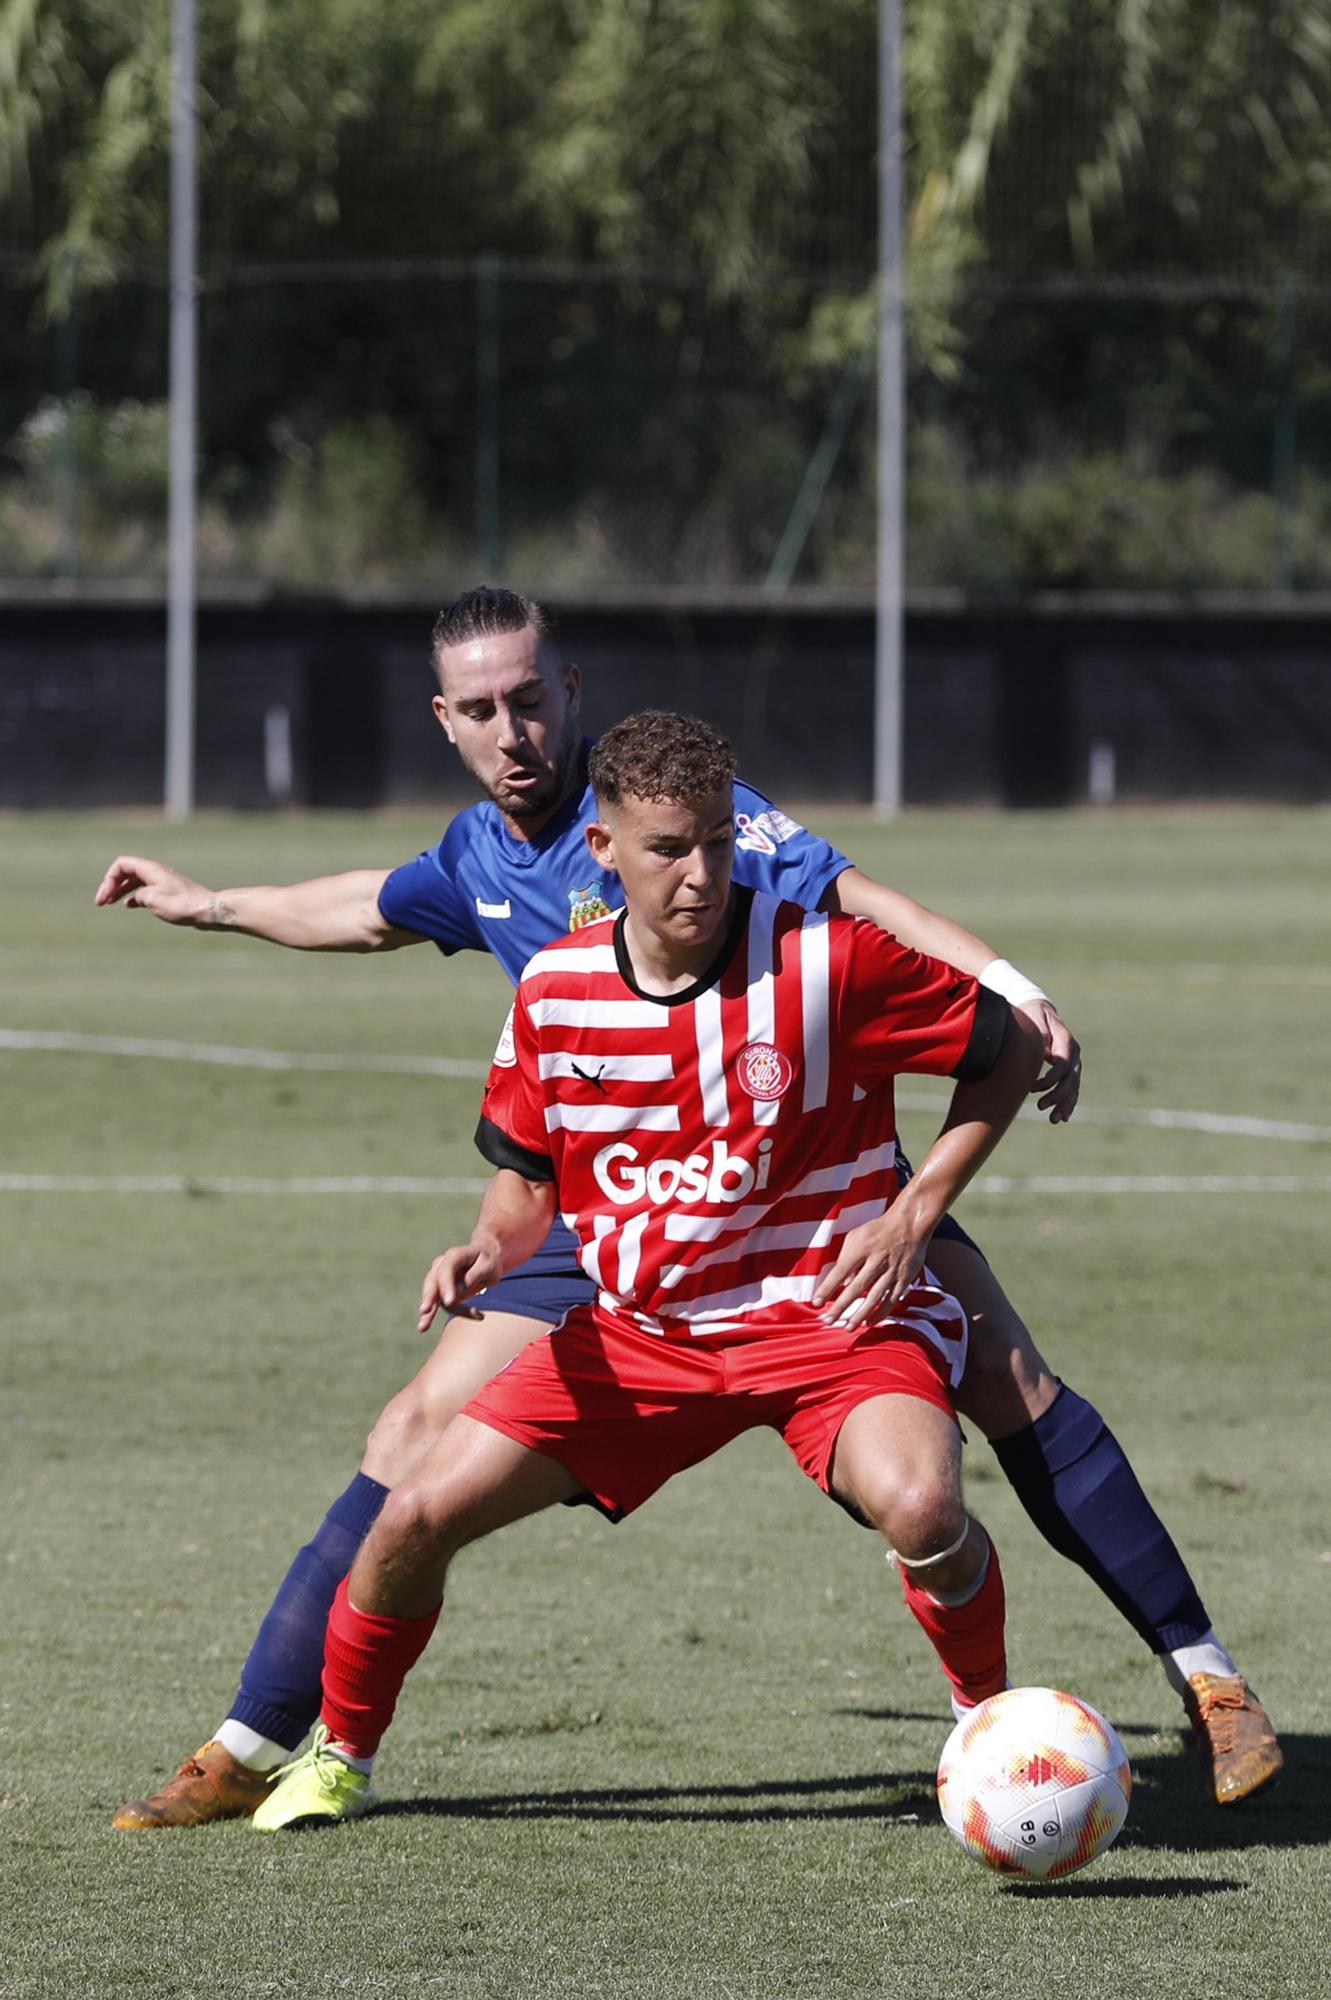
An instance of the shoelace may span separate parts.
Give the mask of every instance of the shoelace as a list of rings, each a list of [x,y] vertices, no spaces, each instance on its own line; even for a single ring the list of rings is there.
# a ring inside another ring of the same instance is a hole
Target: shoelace
[[[313,1769],[322,1790],[327,1794],[332,1795],[337,1788],[339,1764],[344,1769],[350,1768],[326,1749],[326,1736],[321,1740],[315,1742],[310,1753]]]
[[[1233,1748],[1236,1739],[1237,1715],[1244,1708],[1245,1700],[1242,1682],[1236,1679],[1211,1680],[1197,1693],[1199,1721],[1205,1725],[1216,1749],[1223,1754]]]
[[[188,1780],[210,1779],[216,1784],[217,1774],[204,1765],[197,1755],[192,1755],[184,1760],[175,1773],[172,1783]],[[242,1766],[239,1776],[242,1778],[249,1775]]]
[[[322,1790],[330,1795],[336,1790],[338,1781],[338,1767],[349,1768],[345,1762],[328,1749],[329,1733],[325,1725],[320,1724],[316,1730],[310,1749],[271,1773],[270,1782],[277,1783],[293,1772],[307,1766],[311,1769]]]

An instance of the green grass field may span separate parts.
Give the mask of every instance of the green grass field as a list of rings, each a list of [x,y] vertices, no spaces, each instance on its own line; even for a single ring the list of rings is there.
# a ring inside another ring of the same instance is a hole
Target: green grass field
[[[411,1683],[377,1774],[385,1811],[342,1831],[263,1840],[236,1823],[169,1837],[115,1834],[109,1814],[213,1732],[274,1582],[354,1468],[367,1423],[423,1357],[413,1309],[428,1258],[466,1232],[475,1202],[464,1196],[218,1192],[225,1180],[478,1175],[473,1079],[223,1066],[92,1052],[0,1047],[0,1230],[4,1240],[5,1614],[0,1624],[0,1995],[459,1995],[461,2000],[771,2000],[1115,1995],[1230,2000],[1327,1993],[1331,1631],[1325,1325],[1331,1277],[1330,812],[1196,812],[1077,817],[915,816],[893,830],[815,819],[867,867],[969,922],[1054,992],[1087,1047],[1085,1113],[1063,1130],[1024,1119],[962,1209],[1059,1371],[1107,1411],[1191,1562],[1214,1617],[1283,1728],[1290,1769],[1280,1790],[1229,1815],[1202,1806],[1175,1699],[1128,1627],[1029,1527],[979,1439],[967,1451],[969,1492],[1004,1551],[1014,1678],[1073,1687],[1116,1721],[1136,1768],[1135,1804],[1119,1844],[1089,1873],[1052,1890],[1005,1884],[965,1859],[938,1822],[930,1778],[947,1726],[941,1681],[871,1538],[817,1496],[769,1434],[744,1439],[615,1530],[581,1509],[525,1523],[462,1558],[441,1632]],[[95,881],[117,848],[163,853],[216,886],[401,860],[436,831],[406,820],[210,819],[179,833],[122,820],[36,817],[1,824],[0,1028],[308,1052],[487,1058],[507,1000],[494,966],[417,949],[382,960],[309,958],[90,905]],[[179,1193],[114,1187],[132,1176],[184,1177]],[[928,1142],[927,1110],[902,1119],[913,1150]]]

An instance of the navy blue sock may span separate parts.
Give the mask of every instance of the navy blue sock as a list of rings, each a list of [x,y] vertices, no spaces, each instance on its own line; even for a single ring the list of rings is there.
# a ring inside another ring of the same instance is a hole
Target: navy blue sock
[[[1000,1465],[1035,1526],[1057,1551],[1080,1565],[1156,1654],[1198,1641],[1211,1623],[1183,1560],[1140,1485],[1123,1450],[1097,1411],[1067,1386],[1061,1386],[1053,1403],[1034,1423],[1013,1436],[993,1443]]]
[[[333,1504],[312,1540],[298,1553],[281,1584],[242,1669],[241,1685],[229,1716],[292,1751],[319,1716],[326,1625],[333,1598],[388,1495],[390,1489],[360,1472]]]

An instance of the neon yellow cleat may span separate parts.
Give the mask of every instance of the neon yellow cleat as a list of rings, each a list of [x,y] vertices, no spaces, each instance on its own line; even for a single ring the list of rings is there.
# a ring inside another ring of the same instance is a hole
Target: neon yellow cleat
[[[251,1818],[251,1825],[258,1831],[276,1831],[350,1820],[372,1811],[379,1802],[367,1775],[353,1768],[328,1748],[329,1731],[320,1723],[309,1750],[279,1771],[267,1796]]]

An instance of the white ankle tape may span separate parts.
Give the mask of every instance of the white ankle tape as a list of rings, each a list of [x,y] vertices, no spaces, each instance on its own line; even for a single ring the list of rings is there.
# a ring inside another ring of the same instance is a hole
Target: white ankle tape
[[[891,1548],[887,1551],[885,1558],[889,1566],[915,1571],[928,1569],[942,1563],[960,1551],[969,1536],[971,1525],[969,1516],[960,1535],[949,1547],[929,1557],[920,1559],[907,1559]]]

